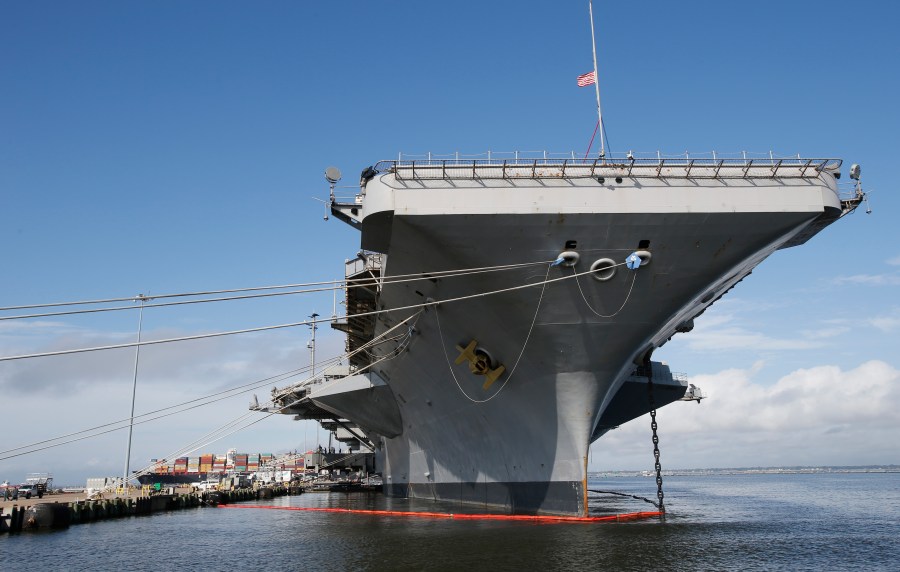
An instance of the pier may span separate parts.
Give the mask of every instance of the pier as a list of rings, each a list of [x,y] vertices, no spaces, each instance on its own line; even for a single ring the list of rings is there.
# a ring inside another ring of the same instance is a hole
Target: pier
[[[29,530],[66,528],[73,525],[111,519],[149,515],[154,513],[272,498],[289,494],[298,494],[303,491],[297,487],[268,486],[255,488],[244,488],[227,491],[196,492],[188,490],[177,491],[169,494],[158,494],[131,496],[116,495],[109,498],[87,499],[83,493],[72,493],[50,494],[41,499],[36,498],[13,501],[0,501],[0,533],[16,533]]]

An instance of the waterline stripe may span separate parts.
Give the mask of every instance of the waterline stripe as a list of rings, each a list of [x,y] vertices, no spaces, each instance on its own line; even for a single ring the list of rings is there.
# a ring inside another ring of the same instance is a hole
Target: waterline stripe
[[[434,518],[460,520],[493,520],[534,522],[538,523],[567,522],[593,523],[600,522],[623,522],[648,519],[660,517],[662,513],[657,511],[627,513],[597,517],[554,516],[550,515],[537,516],[533,515],[475,514],[466,514],[431,512],[374,510],[334,508],[300,507],[291,507],[268,505],[238,505],[220,504],[217,508],[282,510],[309,512],[339,513],[378,516]]]

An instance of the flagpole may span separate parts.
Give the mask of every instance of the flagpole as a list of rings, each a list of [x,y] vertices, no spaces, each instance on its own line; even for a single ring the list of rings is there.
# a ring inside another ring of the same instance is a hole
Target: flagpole
[[[589,10],[591,26],[593,59],[594,67],[594,80],[597,102],[598,120],[601,142],[601,148],[600,157],[605,157],[605,133],[602,118],[602,112],[600,98],[600,94],[596,47],[593,15],[592,8],[592,1],[589,0]]]

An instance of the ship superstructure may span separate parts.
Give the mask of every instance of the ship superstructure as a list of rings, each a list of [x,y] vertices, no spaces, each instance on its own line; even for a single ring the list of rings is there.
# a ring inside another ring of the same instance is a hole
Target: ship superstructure
[[[346,333],[350,367],[345,376],[275,391],[272,398],[282,412],[332,421],[350,437],[376,450],[387,494],[454,501],[528,514],[587,514],[587,448],[608,431],[653,409],[686,397],[687,380],[650,356],[676,333],[691,331],[693,320],[776,250],[799,245],[857,206],[863,196],[858,183],[843,197],[838,187],[840,159],[718,157],[636,158],[630,154],[620,158],[523,158],[387,160],[363,170],[358,194],[349,198],[331,197],[331,213],[361,232],[361,252],[347,263],[346,318],[333,325]],[[689,399],[700,395],[691,387]]]

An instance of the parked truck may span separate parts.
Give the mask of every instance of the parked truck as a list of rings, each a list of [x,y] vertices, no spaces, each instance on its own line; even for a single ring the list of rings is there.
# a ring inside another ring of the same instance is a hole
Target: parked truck
[[[34,496],[40,498],[52,488],[52,476],[48,473],[29,473],[26,477],[25,483],[18,487],[20,496],[24,495],[27,500]]]

